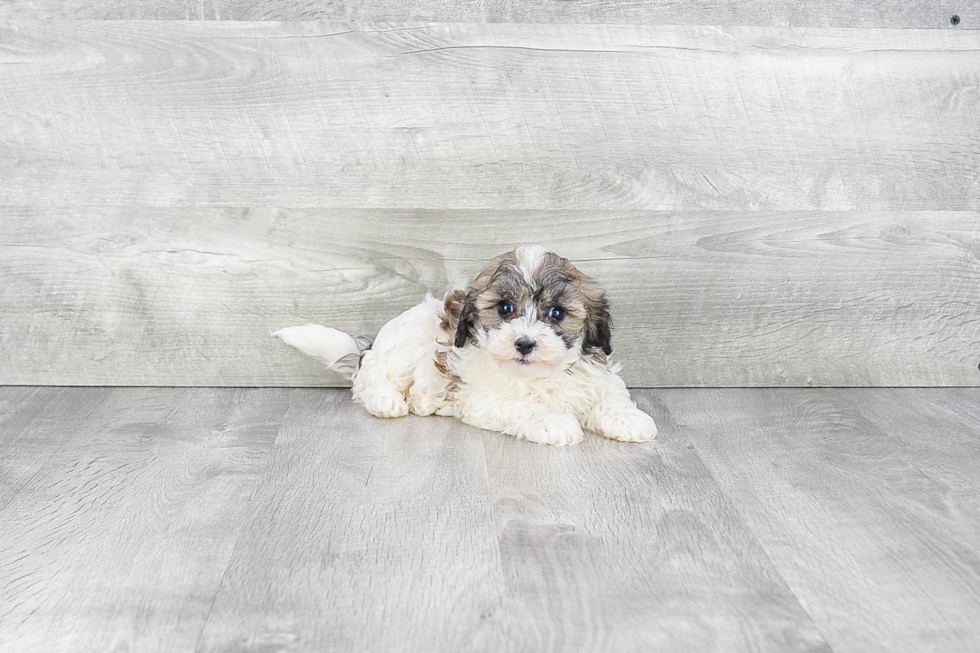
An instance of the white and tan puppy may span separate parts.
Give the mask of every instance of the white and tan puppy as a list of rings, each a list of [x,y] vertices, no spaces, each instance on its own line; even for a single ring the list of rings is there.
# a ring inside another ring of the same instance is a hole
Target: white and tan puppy
[[[468,424],[555,446],[580,443],[585,428],[611,439],[640,443],[655,438],[657,430],[653,419],[633,404],[627,389],[606,357],[611,353],[611,322],[607,300],[598,284],[557,254],[534,245],[520,247],[494,258],[465,291],[453,291],[440,302],[428,294],[422,302],[384,325],[374,341],[315,324],[284,328],[273,334],[301,351],[326,363],[333,370],[352,375],[353,399],[377,417],[402,417],[410,412],[420,415],[453,415]]]

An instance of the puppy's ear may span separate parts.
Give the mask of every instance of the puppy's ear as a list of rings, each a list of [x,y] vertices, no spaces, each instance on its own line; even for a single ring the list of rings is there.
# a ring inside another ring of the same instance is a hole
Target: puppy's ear
[[[596,353],[600,351],[607,356],[612,353],[611,339],[612,321],[610,313],[608,300],[604,294],[600,294],[597,298],[587,303],[587,310],[586,331],[583,346],[583,350],[588,353]]]
[[[465,293],[461,290],[455,290],[446,294],[443,301],[444,307],[440,326],[446,333],[455,337],[455,331],[460,319],[465,297]]]
[[[471,290],[463,299],[458,321],[455,331],[454,338],[454,347],[459,348],[464,347],[470,335],[475,322],[476,310],[473,299],[473,293]]]

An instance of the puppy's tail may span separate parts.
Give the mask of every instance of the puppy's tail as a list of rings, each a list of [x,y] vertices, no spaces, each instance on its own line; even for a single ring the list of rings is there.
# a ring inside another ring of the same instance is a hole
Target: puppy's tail
[[[304,353],[325,363],[331,370],[347,376],[352,376],[358,369],[362,353],[370,348],[373,343],[372,339],[362,336],[353,336],[333,328],[311,323],[301,326],[286,327],[270,334],[275,336]]]

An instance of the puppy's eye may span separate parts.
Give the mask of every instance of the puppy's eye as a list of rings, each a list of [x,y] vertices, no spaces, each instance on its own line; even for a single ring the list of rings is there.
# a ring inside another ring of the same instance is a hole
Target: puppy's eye
[[[552,321],[557,322],[561,321],[565,317],[565,312],[563,308],[556,306],[553,307],[548,310],[548,316]]]
[[[498,311],[501,316],[505,317],[510,315],[514,312],[515,308],[514,304],[509,301],[502,301],[498,306]]]

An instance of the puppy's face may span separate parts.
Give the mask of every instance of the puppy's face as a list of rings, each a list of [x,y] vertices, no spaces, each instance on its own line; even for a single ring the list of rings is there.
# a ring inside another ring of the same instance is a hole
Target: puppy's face
[[[598,284],[577,270],[568,260],[538,246],[523,246],[496,257],[471,285],[465,297],[455,335],[455,346],[462,347],[472,338],[492,355],[503,371],[516,376],[535,377],[549,376],[567,368],[583,356],[603,357],[611,353],[611,326],[607,301]]]

